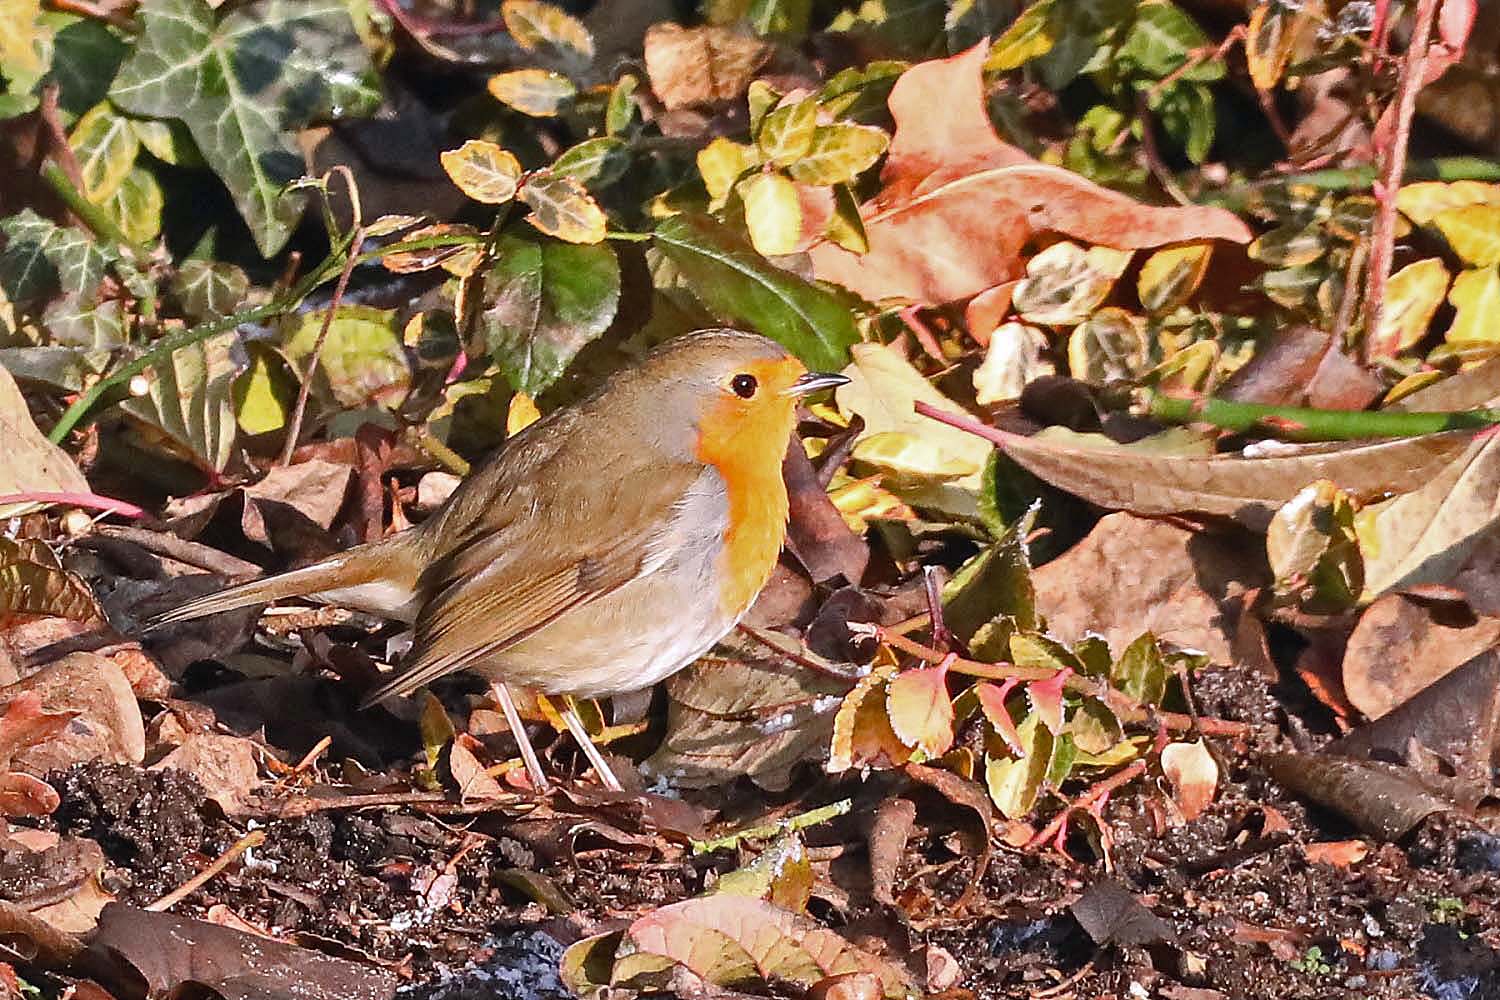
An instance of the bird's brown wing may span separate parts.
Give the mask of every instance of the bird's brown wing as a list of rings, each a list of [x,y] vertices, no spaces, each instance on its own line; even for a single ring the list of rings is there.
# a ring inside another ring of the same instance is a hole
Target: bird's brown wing
[[[430,569],[422,587],[430,596],[417,617],[414,644],[402,672],[367,698],[367,704],[409,692],[437,678],[472,666],[543,628],[562,613],[614,591],[640,574],[648,561],[674,544],[665,533],[677,506],[703,473],[703,466],[679,463],[624,478],[586,477],[587,487],[568,494],[548,489],[544,479],[486,514],[468,539]]]

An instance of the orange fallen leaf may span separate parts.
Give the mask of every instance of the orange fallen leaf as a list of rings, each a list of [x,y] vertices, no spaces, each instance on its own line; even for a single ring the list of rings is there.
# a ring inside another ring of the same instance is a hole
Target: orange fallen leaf
[[[1347,840],[1345,841],[1314,843],[1305,845],[1304,852],[1308,862],[1326,864],[1339,868],[1345,868],[1362,860],[1369,854],[1370,846],[1368,842],[1361,840]]]

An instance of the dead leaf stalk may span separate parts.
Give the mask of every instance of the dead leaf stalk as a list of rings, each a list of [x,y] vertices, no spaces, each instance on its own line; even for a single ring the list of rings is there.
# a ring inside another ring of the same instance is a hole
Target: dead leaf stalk
[[[136,505],[89,492],[65,492],[29,491],[22,493],[0,495],[0,506],[15,504],[48,503],[97,510],[133,519],[144,519],[148,517],[147,512]]]
[[[1393,330],[1391,338],[1376,339],[1380,334],[1384,308],[1384,298],[1393,260],[1397,221],[1397,195],[1405,171],[1407,151],[1418,94],[1423,86],[1430,39],[1438,5],[1437,0],[1418,0],[1412,33],[1403,64],[1397,97],[1394,131],[1390,138],[1380,179],[1373,191],[1377,204],[1372,238],[1365,304],[1365,359],[1394,356],[1400,346],[1394,339],[1400,332]]]
[[[364,226],[356,223],[351,233],[350,250],[338,279],[333,295],[326,309],[321,327],[310,354],[288,426],[286,437],[279,463],[283,467],[288,466],[301,434],[302,425],[313,379],[334,318],[346,289],[364,239]],[[354,200],[357,207],[358,201],[357,196]]]
[[[144,909],[155,912],[165,912],[219,874],[246,851],[263,843],[266,836],[264,829],[257,829],[251,831],[241,838],[204,870],[171,892],[152,903],[148,904]]]

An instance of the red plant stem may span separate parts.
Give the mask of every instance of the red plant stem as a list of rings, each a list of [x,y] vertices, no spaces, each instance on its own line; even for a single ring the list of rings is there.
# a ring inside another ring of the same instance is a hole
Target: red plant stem
[[[1095,784],[1066,808],[1062,810],[1026,844],[1026,849],[1035,849],[1054,837],[1061,831],[1068,818],[1076,811],[1086,811],[1097,802],[1105,799],[1117,789],[1128,783],[1146,770],[1146,762],[1138,760],[1127,767]]]
[[[1206,735],[1233,738],[1247,737],[1252,731],[1250,725],[1221,719],[1197,717],[1143,706],[1113,688],[1105,688],[1102,696],[1121,721],[1139,722],[1154,719],[1173,732],[1196,732]],[[1038,667],[1024,667],[1012,664],[991,664],[954,657],[949,663],[949,669],[958,673],[994,680],[1043,681],[1053,679],[1061,672]],[[932,663],[940,663],[952,656],[877,626],[871,626],[870,631],[877,639],[893,649]],[[1069,676],[1064,689],[1071,693],[1101,697],[1099,686],[1092,678]]]
[[[902,309],[898,314],[903,323],[913,334],[918,343],[926,354],[938,363],[946,366],[949,362],[942,353],[941,347],[931,329],[919,316],[920,307],[914,305]]]
[[[28,491],[14,494],[0,494],[0,506],[36,503],[67,505],[104,511],[133,519],[143,519],[149,516],[145,510],[135,505],[89,492],[57,491]]]
[[[1365,302],[1365,359],[1394,356],[1400,345],[1389,337],[1378,342],[1384,309],[1384,298],[1393,258],[1397,218],[1396,199],[1404,172],[1411,129],[1418,94],[1422,87],[1432,30],[1439,0],[1418,0],[1411,40],[1405,54],[1397,97],[1395,128],[1386,150],[1381,177],[1372,190],[1378,204],[1372,234]]]

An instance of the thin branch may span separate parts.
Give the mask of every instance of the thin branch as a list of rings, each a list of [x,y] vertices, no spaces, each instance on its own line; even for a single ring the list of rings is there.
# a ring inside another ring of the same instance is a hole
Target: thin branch
[[[155,912],[165,912],[219,874],[247,850],[263,843],[266,837],[265,829],[257,829],[251,831],[241,838],[219,857],[201,872],[168,894],[145,906],[145,910]]]
[[[1380,334],[1386,288],[1393,260],[1397,223],[1397,195],[1404,175],[1412,122],[1419,92],[1423,86],[1430,39],[1439,0],[1418,0],[1412,34],[1403,63],[1395,112],[1395,122],[1380,179],[1374,190],[1377,206],[1373,229],[1365,300],[1364,359],[1394,356],[1399,344],[1375,341]]]
[[[144,519],[149,516],[145,510],[133,504],[84,491],[30,491],[13,494],[0,494],[0,507],[18,504],[30,504],[35,503],[65,505],[103,511],[133,519]]]

